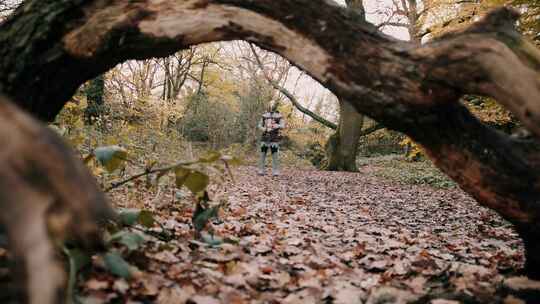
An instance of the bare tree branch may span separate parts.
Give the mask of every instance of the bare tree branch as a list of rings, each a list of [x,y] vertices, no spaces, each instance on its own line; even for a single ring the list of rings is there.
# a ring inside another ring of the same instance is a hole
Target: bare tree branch
[[[329,128],[335,130],[337,129],[337,125],[327,120],[321,116],[302,106],[294,96],[286,89],[270,78],[266,72],[263,64],[262,63],[260,58],[252,44],[249,45],[258,65],[267,81],[277,90],[287,97],[299,111],[309,116],[316,121]]]
[[[377,28],[381,28],[387,26],[391,26],[407,28],[409,27],[409,25],[405,23],[398,22],[394,22],[388,21],[389,22],[384,22],[380,24],[377,25]]]

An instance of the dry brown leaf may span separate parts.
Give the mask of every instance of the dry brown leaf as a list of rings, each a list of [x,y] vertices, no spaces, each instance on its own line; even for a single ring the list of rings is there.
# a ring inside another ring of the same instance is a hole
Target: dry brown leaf
[[[175,286],[162,288],[157,298],[157,304],[185,304],[188,300],[191,297],[195,294],[195,290],[192,285],[180,287],[176,285]]]

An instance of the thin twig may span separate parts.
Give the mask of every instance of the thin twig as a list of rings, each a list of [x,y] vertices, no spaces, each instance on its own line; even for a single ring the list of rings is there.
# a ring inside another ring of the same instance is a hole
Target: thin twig
[[[164,242],[168,242],[171,241],[171,237],[170,235],[168,236],[161,235],[159,232],[155,232],[150,230],[141,228],[133,225],[129,226],[127,226],[128,228],[136,230],[153,237],[159,240]],[[166,234],[166,230],[162,224],[156,221],[156,223],[158,223],[162,229],[164,234],[165,232]]]
[[[222,160],[231,179],[233,184],[236,184],[235,179],[228,163],[226,160]]]
[[[140,173],[127,178],[123,180],[117,182],[113,182],[110,187],[107,188],[103,191],[108,192],[125,184],[131,181],[150,174],[166,172],[177,168],[183,166],[191,165],[199,162],[197,161],[184,161],[172,165],[160,168],[154,169],[148,169],[143,172]]]

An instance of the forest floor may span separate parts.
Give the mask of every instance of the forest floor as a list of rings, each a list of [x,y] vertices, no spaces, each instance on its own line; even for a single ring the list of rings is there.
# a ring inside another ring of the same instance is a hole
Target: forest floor
[[[174,239],[165,243],[150,236],[143,247],[129,254],[128,261],[140,269],[135,278],[128,281],[113,276],[96,265],[79,282],[79,291],[87,303],[193,303],[202,304],[225,303],[427,303],[523,303],[516,294],[508,295],[509,285],[522,280],[514,275],[523,263],[522,245],[509,225],[493,212],[480,206],[458,188],[443,189],[422,185],[408,185],[380,178],[376,166],[366,165],[359,174],[286,169],[280,177],[258,176],[252,166],[240,167],[235,170],[235,180],[215,190],[229,200],[219,219],[213,222],[214,231],[224,242],[216,246],[194,240],[191,220],[193,203],[187,199],[172,203],[173,195],[164,192],[151,195],[142,191],[137,197],[125,196],[134,189],[115,190],[112,197],[119,207],[143,207],[153,211],[163,228],[173,233]]]

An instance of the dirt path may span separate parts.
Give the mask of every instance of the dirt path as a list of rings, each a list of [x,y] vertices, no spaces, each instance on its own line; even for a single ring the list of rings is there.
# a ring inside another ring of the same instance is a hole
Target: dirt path
[[[175,232],[177,240],[168,243],[150,242],[138,264],[143,274],[123,294],[114,287],[119,281],[111,282],[102,292],[114,292],[118,298],[161,303],[276,303],[428,303],[435,298],[455,299],[472,303],[496,303],[502,301],[500,287],[504,279],[503,273],[511,272],[520,267],[523,258],[519,241],[508,225],[492,212],[480,207],[460,190],[438,190],[428,187],[398,185],[375,178],[369,173],[359,174],[285,170],[281,177],[257,176],[253,167],[241,167],[236,174],[236,183],[227,187],[229,205],[220,222],[214,224],[217,233],[230,242],[217,247],[210,247],[200,242],[191,241],[190,212],[182,208],[161,207],[160,218],[165,227]],[[86,286],[85,290],[92,295],[92,290]]]

